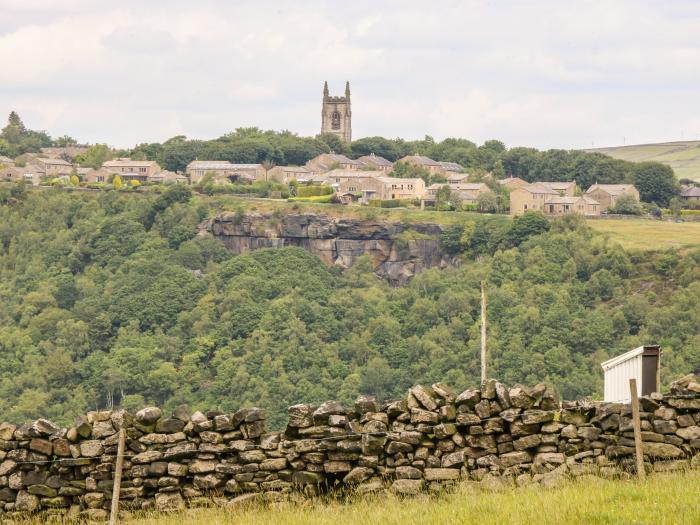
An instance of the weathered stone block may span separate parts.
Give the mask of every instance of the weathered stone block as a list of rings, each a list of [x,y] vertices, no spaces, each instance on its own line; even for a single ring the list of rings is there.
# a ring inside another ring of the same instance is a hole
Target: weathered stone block
[[[391,491],[397,494],[406,495],[414,495],[420,493],[423,488],[424,484],[423,479],[397,479],[392,483],[391,487]]]
[[[436,481],[455,480],[459,479],[460,475],[460,470],[455,468],[426,468],[424,471],[424,477],[426,481]]]

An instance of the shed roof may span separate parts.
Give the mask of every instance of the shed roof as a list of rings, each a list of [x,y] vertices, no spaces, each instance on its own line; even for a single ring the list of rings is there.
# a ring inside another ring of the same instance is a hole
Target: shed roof
[[[646,346],[641,346],[625,353],[612,358],[602,363],[601,362],[601,367],[606,371],[620,364],[638,356],[645,353],[645,351],[654,351],[658,352],[660,347],[657,345],[644,345]]]

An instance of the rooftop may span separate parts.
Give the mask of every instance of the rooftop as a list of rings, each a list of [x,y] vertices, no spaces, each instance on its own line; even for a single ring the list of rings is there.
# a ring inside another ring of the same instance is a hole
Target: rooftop
[[[683,197],[700,197],[700,187],[694,186],[689,186],[691,187],[687,187],[682,190],[680,195]]]
[[[149,167],[155,164],[155,161],[150,161],[132,160],[128,158],[119,158],[108,161],[105,161],[102,166],[105,167],[118,167],[122,166],[137,167]]]
[[[454,162],[438,161],[438,164],[444,168],[445,170],[450,171],[460,172],[463,168],[460,164]]]
[[[442,166],[438,162],[426,156],[418,155],[410,155],[412,156],[407,156],[399,160],[408,162],[425,166]]]
[[[373,154],[369,154],[371,155],[366,155],[358,158],[357,160],[363,163],[368,163],[373,164],[379,166],[388,167],[392,167],[393,163],[383,157]]]
[[[585,193],[589,193],[597,189],[601,189],[612,195],[619,195],[634,187],[632,184],[593,184]]]

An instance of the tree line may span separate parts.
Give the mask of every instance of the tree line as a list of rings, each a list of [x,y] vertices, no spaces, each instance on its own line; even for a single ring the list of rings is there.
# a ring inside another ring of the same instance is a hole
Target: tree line
[[[467,171],[477,174],[492,173],[498,179],[510,176],[519,177],[527,181],[563,181],[574,180],[583,191],[595,183],[633,183],[639,189],[642,200],[666,207],[680,189],[673,171],[669,166],[655,162],[636,163],[615,159],[604,154],[573,150],[554,149],[545,151],[523,147],[508,148],[499,140],[489,140],[480,145],[463,138],[449,138],[438,142],[428,135],[421,140],[388,139],[383,137],[365,137],[346,144],[333,134],[324,134],[313,137],[302,137],[289,131],[272,131],[252,127],[241,128],[212,140],[189,139],[184,136],[173,137],[162,143],[144,143],[127,150],[113,150],[103,144],[97,144],[76,159],[81,165],[97,168],[105,161],[115,156],[128,156],[137,160],[153,160],[166,170],[183,172],[192,160],[223,160],[235,163],[266,163],[270,165],[301,165],[320,154],[332,151],[348,155],[353,158],[371,154],[382,156],[393,162],[407,155],[424,155],[439,161],[459,162]],[[12,111],[7,125],[0,134],[0,155],[12,156],[52,145],[68,145],[76,142],[68,136],[53,140],[47,133],[28,130],[16,113]],[[403,176],[422,176],[409,169]]]

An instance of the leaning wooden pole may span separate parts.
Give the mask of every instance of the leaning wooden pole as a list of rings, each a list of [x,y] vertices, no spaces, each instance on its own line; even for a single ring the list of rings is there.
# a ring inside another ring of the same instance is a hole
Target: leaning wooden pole
[[[633,421],[633,426],[635,447],[636,465],[638,478],[641,482],[645,480],[645,473],[642,442],[639,403],[637,385],[635,377],[628,380],[630,385],[631,402]]]
[[[114,480],[109,525],[116,525],[119,521],[118,515],[121,483],[125,449],[126,432],[124,428],[120,428],[119,433],[118,448],[114,476]]]
[[[486,289],[484,280],[481,283],[481,354],[481,381],[482,385],[486,381],[487,377],[487,316],[486,312],[487,308]]]

